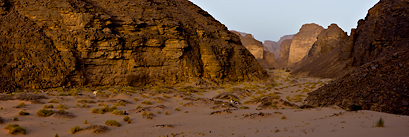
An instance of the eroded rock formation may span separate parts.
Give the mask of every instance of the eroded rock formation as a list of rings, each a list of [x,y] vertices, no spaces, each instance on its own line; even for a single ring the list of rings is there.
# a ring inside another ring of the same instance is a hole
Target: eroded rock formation
[[[313,44],[317,41],[317,37],[321,32],[321,31],[325,29],[323,27],[313,23],[311,24],[307,24],[303,25],[298,33],[293,37],[292,42],[290,48],[288,63],[291,64],[297,63],[298,62],[307,55]]]
[[[274,68],[277,66],[274,54],[269,52],[264,49],[263,43],[257,40],[250,34],[245,33],[236,31],[230,31],[232,32],[238,35],[239,35],[241,41],[244,47],[245,47],[253,54],[260,64],[264,69]]]
[[[310,93],[306,100],[311,104],[321,106],[337,105],[347,109],[353,106],[357,106],[363,109],[367,109],[384,112],[409,115],[409,61],[409,3],[406,1],[390,0],[382,0],[369,10],[365,20],[359,20],[357,30],[352,32],[350,37],[346,43],[341,49],[341,60],[353,60],[350,64],[357,67],[342,78],[330,83],[319,89]]]
[[[266,76],[266,72],[262,69],[250,52],[243,47],[238,36],[228,31],[226,27],[217,21],[209,14],[187,0],[45,0],[0,0],[0,44],[2,61],[0,59],[1,71],[0,76],[1,90],[11,90],[15,88],[28,88],[28,89],[83,85],[93,86],[110,85],[125,85],[170,84],[198,79],[204,79],[219,82],[234,80],[253,80],[260,79]]]
[[[332,78],[342,77],[346,73],[350,70],[348,63],[351,61],[340,60],[341,50],[349,39],[348,35],[340,28],[335,24],[331,24],[328,28],[324,30],[319,34],[316,42],[314,43],[307,56],[306,56],[298,63],[294,65],[292,70],[293,74],[303,75],[315,77]]]
[[[278,60],[277,61],[278,66],[281,68],[287,68],[288,66],[288,60],[289,56],[290,48],[292,41],[292,39],[289,39],[285,40],[281,43],[280,48],[280,55]]]
[[[274,54],[275,55],[275,59],[278,59],[280,54],[281,48],[280,46],[283,41],[288,39],[292,39],[294,35],[284,35],[286,36],[282,36],[277,42],[268,40],[264,41],[263,45],[265,49],[266,50]]]

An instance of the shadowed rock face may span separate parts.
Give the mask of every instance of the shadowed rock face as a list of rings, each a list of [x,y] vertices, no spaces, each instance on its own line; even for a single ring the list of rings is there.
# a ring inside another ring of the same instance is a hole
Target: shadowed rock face
[[[284,40],[281,44],[280,47],[281,47],[279,59],[278,58],[277,63],[279,67],[284,68],[288,67],[288,61],[290,49],[291,43],[292,43],[292,39],[286,39],[288,40]]]
[[[263,45],[266,50],[274,54],[275,55],[275,59],[278,59],[280,54],[281,48],[280,46],[283,41],[288,39],[292,39],[294,35],[284,35],[286,36],[282,36],[279,41],[276,41],[278,42],[268,40],[264,41]]]
[[[323,27],[316,24],[307,24],[303,25],[299,32],[293,37],[292,42],[290,48],[288,63],[293,64],[298,62],[307,55],[313,44],[317,41],[317,37],[321,32],[321,31],[325,29]]]
[[[266,73],[260,66],[250,52],[243,47],[238,36],[228,31],[226,27],[217,21],[209,14],[187,0],[65,0],[12,0],[8,1],[0,0],[0,44],[2,61],[0,60],[1,69],[0,76],[1,90],[11,90],[15,88],[48,88],[62,86],[87,85],[91,86],[112,85],[172,84],[180,82],[185,82],[199,78],[219,82],[234,80],[256,80],[265,77]]]
[[[307,56],[306,56],[298,63],[294,65],[292,70],[293,74],[301,75],[305,75],[314,77],[333,78],[341,77],[347,73],[350,68],[347,68],[347,63],[351,61],[345,61],[340,59],[341,53],[341,49],[345,43],[349,38],[346,33],[335,24],[331,24],[328,28],[322,31],[318,36],[318,40],[314,43]]]
[[[341,49],[340,60],[348,60],[348,56],[352,61],[350,64],[357,67],[342,78],[330,83],[319,89],[310,93],[306,100],[311,104],[321,106],[338,105],[346,109],[352,106],[359,106],[363,109],[367,109],[389,113],[409,115],[409,66],[409,29],[409,4],[407,0],[400,1],[396,0],[382,0],[370,9],[365,20],[359,20],[356,31],[352,31],[350,37],[345,43]]]

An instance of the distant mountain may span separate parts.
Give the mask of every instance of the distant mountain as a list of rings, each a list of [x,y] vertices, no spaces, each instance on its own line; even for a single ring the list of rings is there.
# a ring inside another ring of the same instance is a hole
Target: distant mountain
[[[286,68],[290,67],[288,65],[288,60],[289,56],[290,48],[292,41],[292,39],[286,39],[288,40],[284,40],[280,45],[280,52],[279,59],[277,61],[278,67],[281,68]]]
[[[334,78],[340,77],[344,75],[350,70],[348,67],[348,62],[340,60],[342,44],[349,39],[347,34],[340,28],[335,24],[331,24],[328,28],[324,30],[318,35],[317,40],[312,46],[312,47],[309,51],[308,55],[304,57],[301,61],[295,64],[292,69],[292,74],[303,74],[309,76],[315,77]]]
[[[293,37],[292,42],[290,48],[288,63],[291,64],[297,63],[297,62],[301,61],[301,59],[305,57],[308,53],[315,41],[317,41],[317,37],[321,32],[321,31],[325,29],[323,27],[313,23],[311,24],[307,24],[303,25],[298,33]]]
[[[275,55],[275,59],[278,59],[280,54],[280,50],[281,50],[280,46],[283,41],[288,39],[292,39],[294,35],[284,35],[286,36],[281,37],[279,41],[277,42],[268,40],[264,41],[263,45],[265,49],[266,50],[274,54]]]
[[[336,48],[318,59],[324,58],[332,52],[338,52],[339,57],[333,59],[335,63],[340,61],[345,62],[353,69],[338,79],[310,93],[306,100],[310,105],[323,106],[337,105],[348,110],[353,110],[357,108],[390,113],[409,115],[409,34],[409,4],[407,1],[395,0],[381,0],[376,5],[369,10],[367,15],[364,20],[359,20],[357,29],[351,31],[351,35]]]
[[[267,51],[266,52],[263,46],[263,43],[257,40],[250,34],[245,33],[236,31],[230,31],[232,32],[238,35],[239,35],[241,41],[244,47],[246,47],[255,57],[263,68],[267,69],[270,68],[274,68],[277,66],[274,54]]]

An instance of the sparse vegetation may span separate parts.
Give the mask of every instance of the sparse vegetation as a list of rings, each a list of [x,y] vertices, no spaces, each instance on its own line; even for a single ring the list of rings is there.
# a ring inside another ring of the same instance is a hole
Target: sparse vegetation
[[[173,109],[176,111],[180,111],[180,109],[178,108]]]
[[[166,110],[164,114],[166,115],[169,115],[169,112],[167,111]]]
[[[112,114],[117,115],[124,115],[124,112],[122,111],[114,110],[112,113]]]
[[[43,109],[53,108],[55,107],[51,104],[49,105],[44,105]]]
[[[115,126],[119,127],[122,125],[120,123],[115,120],[107,120],[105,123],[105,125],[110,126]]]
[[[139,109],[143,107],[139,105],[138,106],[137,105],[135,109]]]
[[[117,106],[126,106],[125,102],[124,102],[120,100],[119,99],[116,103],[116,104],[113,105]]]
[[[17,106],[17,108],[21,108],[26,106],[25,102],[20,102]]]
[[[284,116],[282,116],[281,119],[288,119]]]
[[[144,98],[149,98],[147,95],[141,94],[141,97]]]
[[[77,103],[83,103],[81,104],[90,103],[95,103],[95,101],[84,99],[79,99],[78,98]]]
[[[58,109],[67,109],[67,107],[61,104],[60,104],[55,107]]]
[[[52,99],[47,102],[49,103],[59,103],[57,100],[53,99]]]
[[[20,116],[25,116],[30,114],[27,112],[21,111],[17,114]]]
[[[249,109],[249,107],[245,106],[241,106],[240,109]]]
[[[104,108],[93,108],[91,109],[91,113],[98,114],[103,114],[107,112],[114,112],[112,111],[117,110],[117,107],[114,105],[110,107],[107,106],[109,105],[104,105]]]
[[[147,105],[152,105],[153,103],[148,100],[144,101],[141,103]]]
[[[376,122],[375,127],[384,127],[384,119],[383,121],[382,117]]]
[[[135,101],[139,101],[139,99],[135,97],[135,98],[132,99]]]
[[[87,119],[86,121],[85,119],[84,124],[88,124]]]
[[[57,134],[56,132],[55,137],[59,137],[58,132]]]
[[[129,116],[125,116],[123,119],[126,123],[127,121],[129,125],[131,122],[131,120]]]
[[[20,133],[25,135],[26,133],[26,129],[22,127],[21,127],[17,124],[7,124],[5,128],[3,129],[9,130],[9,134],[10,134],[14,135]]]
[[[80,131],[84,129],[79,127],[80,126],[76,126],[72,128],[71,127],[70,131],[72,134],[76,134],[75,133]]]
[[[37,112],[37,116],[43,117],[47,117],[53,114],[54,113],[53,110],[41,109]]]
[[[14,117],[13,120],[14,121],[19,121],[18,117]]]

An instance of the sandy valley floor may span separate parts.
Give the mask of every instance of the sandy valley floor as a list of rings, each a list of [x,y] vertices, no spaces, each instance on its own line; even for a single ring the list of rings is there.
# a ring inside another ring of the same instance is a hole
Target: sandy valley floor
[[[27,130],[26,136],[53,136],[57,133],[60,137],[71,136],[144,136],[148,137],[169,136],[196,136],[281,137],[315,136],[332,137],[361,137],[365,136],[372,137],[409,137],[409,116],[405,116],[369,111],[348,112],[337,107],[321,108],[310,108],[300,109],[308,92],[313,91],[331,80],[328,79],[291,77],[289,73],[282,70],[274,70],[273,76],[274,82],[250,83],[235,83],[206,88],[185,86],[165,87],[154,87],[149,89],[128,87],[103,87],[91,89],[65,89],[59,88],[27,94],[23,93],[17,93],[13,96],[2,93],[0,97],[0,117],[4,118],[4,123],[0,125],[0,129],[9,124],[18,124]],[[116,105],[118,112],[126,111],[131,119],[131,123],[123,122],[124,115],[115,115],[110,112],[103,114],[90,113],[92,108],[103,108],[105,104],[109,107]],[[71,128],[78,126],[84,129],[93,125],[100,125],[104,127],[104,122],[111,119],[118,121],[122,125],[119,127],[109,126],[95,134],[93,129],[79,131],[74,134],[70,133]],[[54,114],[48,117],[40,117],[36,115],[37,111],[50,104],[54,106],[51,110],[58,111],[57,106],[61,104],[67,107],[65,114]],[[374,127],[375,123],[381,118],[385,120],[385,127]],[[16,98],[22,94],[35,97],[24,98],[10,100],[6,98]],[[14,136],[9,134],[7,130],[1,129],[0,136]],[[18,116],[19,111],[31,113],[26,116]],[[230,102],[231,99],[238,101],[243,105],[236,105]],[[27,106],[16,107],[21,101]],[[36,99],[35,96],[44,96],[44,99]],[[59,103],[47,103],[53,99]],[[18,121],[13,121],[14,117],[18,117]],[[98,91],[96,97],[92,92]],[[15,136],[24,136],[21,133]],[[145,111],[148,115],[143,117]]]

